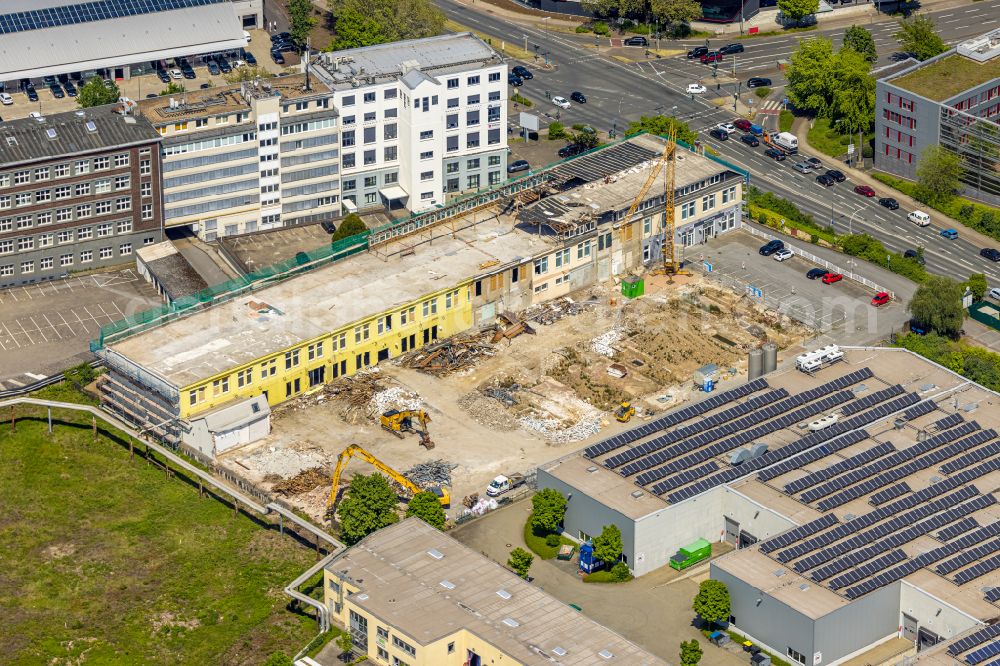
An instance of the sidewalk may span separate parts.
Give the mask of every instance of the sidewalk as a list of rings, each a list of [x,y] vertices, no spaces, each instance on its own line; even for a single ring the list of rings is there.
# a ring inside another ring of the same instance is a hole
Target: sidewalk
[[[811,148],[808,142],[809,119],[804,117],[797,117],[793,123],[792,131],[797,136],[800,148],[808,150],[822,160],[825,166],[841,170],[852,182],[872,186],[877,192],[891,194],[899,203],[901,207],[910,210],[922,210],[930,215],[933,226],[939,229],[954,228],[968,241],[981,247],[992,247],[996,245],[996,240],[964,225],[960,222],[948,217],[882,182],[875,179],[867,172],[848,166],[847,164],[831,158]]]

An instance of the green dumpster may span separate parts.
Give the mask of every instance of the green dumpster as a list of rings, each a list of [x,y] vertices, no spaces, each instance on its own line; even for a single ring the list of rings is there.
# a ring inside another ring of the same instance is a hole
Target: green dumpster
[[[636,298],[642,296],[644,293],[644,280],[638,277],[630,276],[622,280],[621,287],[621,292],[624,297],[629,298]]]
[[[671,558],[669,563],[671,567],[679,571],[691,566],[710,557],[712,548],[710,543],[704,539],[699,539],[691,544],[682,548]]]

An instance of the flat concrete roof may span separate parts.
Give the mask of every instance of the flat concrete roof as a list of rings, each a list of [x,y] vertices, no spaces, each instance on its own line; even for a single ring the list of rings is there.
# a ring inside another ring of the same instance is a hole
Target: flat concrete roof
[[[456,285],[478,273],[483,262],[498,261],[502,265],[537,252],[546,244],[539,237],[494,221],[475,225],[467,217],[460,222],[469,225],[452,235],[450,226],[433,228],[423,234],[380,247],[380,254],[362,253],[172,322],[110,345],[111,349],[158,375],[179,389],[333,331]],[[401,250],[414,250],[401,257]]]
[[[350,601],[424,646],[465,628],[522,663],[580,665],[619,664],[626,666],[663,665],[667,663],[596,622],[414,516],[370,535],[327,564],[326,571],[361,588],[361,593],[353,595]]]

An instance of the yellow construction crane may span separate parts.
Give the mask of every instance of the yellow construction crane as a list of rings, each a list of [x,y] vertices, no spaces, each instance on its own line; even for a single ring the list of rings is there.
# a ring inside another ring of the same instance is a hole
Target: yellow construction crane
[[[340,454],[332,478],[332,486],[330,496],[327,505],[331,508],[337,504],[341,475],[352,457],[357,456],[364,460],[381,472],[413,494],[429,491],[435,494],[441,504],[445,507],[450,507],[450,492],[446,487],[434,486],[423,489],[406,477],[384,463],[358,445],[351,445]]]
[[[664,175],[665,191],[665,237],[663,247],[663,267],[657,271],[670,275],[678,274],[679,267],[675,254],[675,233],[674,214],[675,178],[676,128],[671,126],[666,144],[658,161],[653,167],[644,183],[624,217],[620,229],[622,244],[625,240],[625,230],[639,206],[643,202],[656,179],[666,165],[666,171]]]

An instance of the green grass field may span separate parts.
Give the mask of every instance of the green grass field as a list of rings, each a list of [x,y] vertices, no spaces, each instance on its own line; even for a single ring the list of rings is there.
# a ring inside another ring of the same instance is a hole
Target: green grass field
[[[8,412],[0,426],[0,619],[5,639],[0,640],[0,664],[258,664],[277,650],[293,655],[317,633],[314,619],[288,611],[283,587],[316,559],[312,551],[241,514],[235,519],[230,507],[208,496],[199,499],[197,489],[179,478],[166,479],[165,474],[136,455],[135,460],[100,427],[98,440],[93,442],[89,417],[66,411],[53,413],[62,422],[48,435],[43,410],[19,406],[16,433],[11,431]],[[82,394],[58,386],[38,397],[84,402]]]

